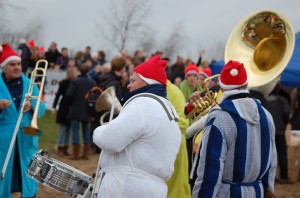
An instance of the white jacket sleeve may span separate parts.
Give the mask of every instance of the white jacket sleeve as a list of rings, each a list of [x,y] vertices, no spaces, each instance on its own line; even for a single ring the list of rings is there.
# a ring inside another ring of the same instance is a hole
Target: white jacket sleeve
[[[93,142],[103,150],[109,153],[114,153],[119,152],[132,142],[137,139],[142,135],[142,131],[144,124],[144,118],[142,109],[139,105],[135,105],[135,100],[126,105],[126,106],[116,118],[106,125],[100,126],[94,130]]]

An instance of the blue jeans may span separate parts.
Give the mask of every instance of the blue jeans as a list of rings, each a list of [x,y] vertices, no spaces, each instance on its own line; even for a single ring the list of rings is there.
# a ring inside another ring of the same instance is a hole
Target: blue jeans
[[[91,144],[91,138],[89,132],[89,121],[85,121],[71,120],[71,122],[72,138],[73,144],[80,144],[80,140],[79,131],[80,130],[79,125],[81,121],[82,127],[82,133],[84,144]]]
[[[69,143],[70,131],[71,128],[70,125],[63,124],[59,124],[59,131],[58,138],[57,142],[58,146],[68,146]]]

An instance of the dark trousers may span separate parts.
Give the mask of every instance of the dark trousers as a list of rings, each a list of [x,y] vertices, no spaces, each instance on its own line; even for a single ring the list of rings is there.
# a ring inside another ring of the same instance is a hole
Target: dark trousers
[[[278,163],[280,170],[280,178],[283,179],[288,179],[288,169],[287,152],[287,148],[285,134],[276,134],[275,137],[275,141],[278,157]]]

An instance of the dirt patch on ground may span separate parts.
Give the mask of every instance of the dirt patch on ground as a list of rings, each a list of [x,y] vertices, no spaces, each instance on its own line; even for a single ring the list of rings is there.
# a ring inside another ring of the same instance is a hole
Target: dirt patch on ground
[[[99,157],[98,154],[93,154],[90,158],[89,160],[72,160],[66,157],[60,157],[55,154],[51,154],[51,158],[53,158],[69,165],[91,176],[96,172],[96,169],[98,162]],[[297,182],[299,183],[286,185],[278,184],[275,185],[275,193],[277,197],[278,198],[293,198],[300,197],[300,182]],[[38,195],[37,193],[37,198],[51,198],[55,197],[66,198],[70,198],[70,196],[65,195],[61,192],[58,192],[42,184],[39,184]],[[18,198],[20,197],[20,193],[14,193],[12,198]]]

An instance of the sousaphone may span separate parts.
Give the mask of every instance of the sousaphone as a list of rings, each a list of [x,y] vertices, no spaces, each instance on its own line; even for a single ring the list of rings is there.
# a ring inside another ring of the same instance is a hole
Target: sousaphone
[[[280,75],[288,64],[293,52],[295,44],[295,34],[292,26],[287,17],[275,10],[264,10],[256,12],[241,20],[231,33],[227,41],[225,52],[225,63],[231,60],[236,60],[243,63],[247,71],[248,81],[248,85],[250,88],[264,85],[270,82]]]

